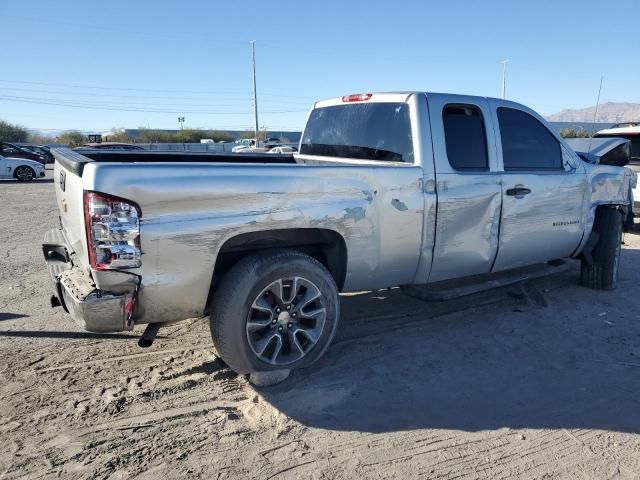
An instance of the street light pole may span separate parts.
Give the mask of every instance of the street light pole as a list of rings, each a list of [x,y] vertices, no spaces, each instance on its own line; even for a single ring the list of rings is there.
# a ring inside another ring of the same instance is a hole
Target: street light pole
[[[258,108],[257,95],[256,76],[255,53],[255,41],[251,41],[252,49],[253,76],[253,83],[254,105],[254,109],[255,131],[255,135],[256,147],[258,147],[258,140],[259,142],[258,136],[259,132],[258,121]]]
[[[181,138],[183,146],[183,151],[185,151],[184,134],[183,126],[185,119],[185,117],[178,117],[178,121],[180,125],[181,131]]]

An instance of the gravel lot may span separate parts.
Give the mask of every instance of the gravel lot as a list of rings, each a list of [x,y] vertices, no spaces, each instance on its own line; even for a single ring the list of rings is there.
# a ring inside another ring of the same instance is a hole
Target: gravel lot
[[[60,309],[50,309],[46,271],[40,248],[44,231],[58,222],[50,170],[47,179],[27,184],[0,181],[0,439],[0,478],[184,478],[396,478],[521,478],[640,479],[640,236],[626,235],[618,290],[611,292],[591,291],[578,286],[577,268],[556,276],[455,301],[430,305],[404,296],[397,289],[342,297],[343,319],[335,342],[321,361],[275,387],[256,389],[217,362],[205,319],[192,319],[164,329],[151,349],[138,349],[135,334],[100,335],[81,332]]]

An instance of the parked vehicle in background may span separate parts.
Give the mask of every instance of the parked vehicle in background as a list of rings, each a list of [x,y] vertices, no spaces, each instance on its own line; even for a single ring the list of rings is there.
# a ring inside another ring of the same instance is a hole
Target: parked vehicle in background
[[[44,145],[19,144],[18,144],[18,146],[22,148],[43,156],[46,164],[52,164],[56,161],[48,146]]]
[[[616,124],[609,128],[598,131],[595,135],[596,138],[615,137],[625,138],[631,142],[631,165],[636,165],[640,166],[640,122],[626,122]]]
[[[242,139],[235,142],[236,146],[235,145],[232,149],[232,153],[237,153],[249,148],[255,147],[255,139]]]
[[[233,153],[255,153],[263,151],[254,147],[246,146],[237,146],[239,147],[233,147],[232,152]]]
[[[45,169],[43,164],[37,161],[21,158],[8,158],[0,155],[0,179],[15,179],[24,182],[31,181],[39,177],[45,177]]]
[[[126,143],[110,142],[102,142],[100,143],[87,143],[80,147],[76,147],[76,149],[85,149],[89,148],[99,150],[145,150],[144,148],[138,145]]]
[[[279,139],[273,138],[267,138],[256,143],[255,137],[251,139],[242,139],[235,142],[237,145],[231,149],[233,153],[238,153],[242,152],[246,153],[248,148],[255,149],[250,151],[263,152],[268,151],[271,147],[279,146],[280,142]]]
[[[299,151],[295,148],[290,146],[276,146],[267,151],[269,152],[267,153],[274,154],[287,154],[296,153]]]
[[[47,162],[44,156],[38,153],[33,152],[20,147],[14,144],[6,142],[0,142],[0,155],[7,157],[16,158],[20,158],[37,161],[43,165]]]
[[[501,99],[418,92],[349,95],[316,103],[309,116],[297,154],[292,155],[81,151],[57,150],[54,180],[62,227],[47,232],[43,247],[54,287],[55,299],[86,329],[94,331],[130,330],[135,324],[149,324],[142,339],[148,345],[162,323],[209,314],[212,339],[218,354],[233,370],[242,373],[298,368],[311,364],[323,355],[336,331],[340,309],[338,293],[401,286],[412,295],[430,291],[438,282],[495,278],[523,267],[570,258],[581,259],[581,284],[594,289],[615,289],[620,255],[623,216],[629,209],[630,172],[622,167],[585,163],[539,115],[523,105]]]

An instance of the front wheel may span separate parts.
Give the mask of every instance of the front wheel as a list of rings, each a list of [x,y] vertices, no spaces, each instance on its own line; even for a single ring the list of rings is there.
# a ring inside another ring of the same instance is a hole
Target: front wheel
[[[210,322],[212,339],[220,357],[236,372],[241,373],[300,368],[309,365],[320,358],[332,340],[338,323],[339,313],[339,300],[337,288],[332,276],[322,264],[313,258],[299,251],[277,250],[246,257],[238,262],[224,277],[212,299]]]
[[[618,270],[621,253],[621,242],[623,227],[623,219],[620,211],[612,208],[604,208],[597,212],[593,227],[593,233],[598,234],[598,240],[589,258],[583,258],[581,265],[581,281],[582,285],[590,288],[602,290],[611,290],[616,288],[617,284]]]
[[[23,182],[32,181],[35,177],[35,172],[29,167],[23,166],[19,166],[15,171],[14,175],[17,180]]]

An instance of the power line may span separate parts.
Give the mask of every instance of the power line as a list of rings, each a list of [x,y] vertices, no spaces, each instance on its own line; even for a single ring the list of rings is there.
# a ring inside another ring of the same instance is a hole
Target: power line
[[[12,102],[26,103],[55,106],[60,106],[74,108],[81,108],[95,110],[106,110],[151,113],[182,113],[212,115],[248,115],[250,112],[197,110],[189,111],[181,109],[177,110],[144,109],[142,108],[128,108],[124,106],[92,104],[76,102],[73,103],[44,98],[0,95],[0,100]],[[300,109],[296,110],[266,111],[263,113],[276,114],[281,114],[303,112],[309,111],[307,109]]]
[[[101,97],[131,99],[164,99],[187,100],[194,100],[199,101],[196,105],[204,105],[200,102],[205,100],[214,101],[216,97],[186,97],[167,95],[157,95],[153,96],[143,95],[135,95],[109,94],[92,92],[88,93],[54,90],[45,90],[24,88],[8,87],[0,87],[0,91],[20,92],[78,97]],[[275,104],[305,105],[311,107],[313,102],[289,100],[265,100]],[[216,106],[236,106],[238,102],[223,104],[216,101]]]
[[[215,102],[211,103],[195,102],[197,103],[176,101],[168,103],[162,102],[141,102],[121,99],[112,101],[100,101],[99,105],[120,106],[124,106],[135,105],[155,107],[160,106],[166,106],[178,108],[189,107],[236,107],[242,102],[225,103]],[[1,95],[24,98],[29,98],[42,99],[42,97],[24,97],[21,95],[11,95],[15,92],[25,91],[28,93],[47,93],[57,95],[53,92],[44,90],[10,89],[0,87],[0,90],[9,90],[8,94],[0,92]],[[78,99],[74,94],[65,92],[64,96],[70,96],[75,98],[46,98],[45,100],[64,102],[80,103],[84,103],[88,102],[93,105],[95,103],[82,98],[82,94]],[[270,101],[272,107],[282,107],[285,102],[275,101]],[[302,103],[292,103],[293,106],[299,106],[306,105],[310,108],[312,104]],[[137,99],[138,97],[134,96],[130,96],[126,98]],[[203,99],[211,102],[211,99]],[[92,95],[83,95],[87,97]]]
[[[166,90],[133,88],[123,87],[114,87],[71,84],[51,83],[28,81],[24,81],[0,79],[0,83],[28,84],[33,85],[49,86],[71,88],[77,88],[103,90],[124,91],[154,92],[157,93],[179,93],[202,94],[239,95],[246,96],[248,92],[240,91],[205,91],[183,90]],[[311,99],[313,101],[317,100],[310,97],[305,97],[277,94],[262,94],[266,96],[286,98]]]

